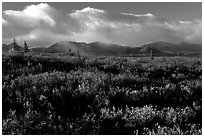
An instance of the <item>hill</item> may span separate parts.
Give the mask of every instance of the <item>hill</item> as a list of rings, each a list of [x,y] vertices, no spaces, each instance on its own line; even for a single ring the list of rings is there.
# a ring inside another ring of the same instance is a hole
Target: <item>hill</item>
[[[47,48],[42,47],[39,47],[35,48],[31,48],[31,51],[34,52],[41,53],[46,52]]]
[[[17,44],[12,43],[10,44],[6,45],[8,44],[2,44],[2,52],[9,52],[9,50],[14,48],[14,46],[16,50],[22,50],[22,47],[21,46]]]
[[[165,52],[172,53],[179,53],[177,52],[182,53],[202,53],[202,45],[200,44],[194,44],[183,42],[178,44],[163,42],[154,42],[156,43],[152,43],[141,46],[143,48],[149,47],[152,48]]]
[[[133,47],[117,45],[117,44],[98,42],[100,41],[90,43],[80,42],[66,41],[62,41],[54,44],[47,48],[42,47],[38,48],[32,48],[31,51],[34,52],[41,53],[45,52],[50,53],[67,53],[85,55],[93,55],[98,56],[96,55],[109,56],[148,56],[152,52],[153,56],[174,56],[178,53],[181,55],[191,55],[193,56],[202,54],[202,46],[201,44],[197,44],[185,43],[183,42],[178,44],[163,42],[157,42],[143,45],[139,47]],[[14,47],[14,43],[8,45],[4,44],[2,46],[2,50],[7,52]],[[18,45],[17,48],[23,48]]]
[[[47,49],[46,51],[52,53],[64,53],[71,52],[78,53],[78,52],[82,55],[111,55],[115,56],[124,55],[133,55],[144,54],[148,54],[152,51],[153,54],[166,54],[154,48],[149,48],[143,47],[145,48],[137,47],[133,47],[123,46],[115,44],[99,42],[86,43],[82,42],[83,43],[78,42],[74,42],[64,41],[63,42],[59,42],[54,44],[48,48]]]

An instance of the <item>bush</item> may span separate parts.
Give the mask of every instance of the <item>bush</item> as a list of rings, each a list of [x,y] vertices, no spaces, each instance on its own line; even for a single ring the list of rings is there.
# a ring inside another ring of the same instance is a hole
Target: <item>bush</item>
[[[2,106],[3,134],[78,134],[141,134],[202,134],[202,84],[201,79],[202,73],[201,60],[197,58],[164,58],[155,58],[153,61],[146,58],[88,57],[81,57],[53,54],[33,55],[28,57],[26,54],[23,56],[3,56],[2,61]]]

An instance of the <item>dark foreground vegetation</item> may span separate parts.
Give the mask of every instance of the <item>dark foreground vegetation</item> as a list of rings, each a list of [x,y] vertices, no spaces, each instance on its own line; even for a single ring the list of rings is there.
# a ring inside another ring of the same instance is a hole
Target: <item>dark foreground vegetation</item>
[[[3,134],[104,134],[185,134],[202,134],[202,75],[201,58],[173,57],[159,57],[152,60],[148,58],[114,57],[84,57],[49,55],[32,56],[26,55],[3,55],[2,60],[2,120]]]

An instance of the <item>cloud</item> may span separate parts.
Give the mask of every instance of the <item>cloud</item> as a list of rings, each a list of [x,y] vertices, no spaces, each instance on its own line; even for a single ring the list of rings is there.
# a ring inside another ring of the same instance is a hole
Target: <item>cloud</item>
[[[3,37],[3,42],[7,42],[14,37],[19,41],[22,42],[26,39],[31,46],[45,46],[47,47],[56,42],[69,40],[72,41],[79,41],[90,42],[99,41],[124,45],[135,46],[139,46],[143,44],[157,41],[161,41],[174,42],[176,43],[184,41],[198,43],[202,43],[202,20],[188,21],[169,21],[165,19],[156,17],[158,16],[148,13],[141,14],[125,13],[114,13],[100,9],[88,7],[81,9],[75,10],[70,13],[64,13],[59,10],[52,7],[45,3],[41,3],[36,5],[29,5],[24,9],[20,11],[9,10],[3,11],[2,25]]]
[[[6,25],[7,23],[8,25],[8,21],[3,18],[2,19],[2,24]]]
[[[96,9],[88,7],[85,8],[81,10],[75,10],[69,15],[80,16],[83,14],[85,14],[88,15],[86,14],[91,15],[95,15],[101,13],[105,13],[105,11],[100,9]]]
[[[144,14],[120,13],[112,13],[102,10],[87,7],[81,10],[77,10],[69,14],[67,14],[78,22],[80,27],[82,31],[85,36],[84,37],[88,37],[85,35],[89,33],[89,37],[93,37],[93,42],[96,34],[97,34],[97,40],[104,38],[109,39],[105,41],[108,41],[120,44],[134,46],[138,46],[143,44],[157,41],[178,42],[186,41],[198,43],[201,43],[201,33],[202,21],[200,20],[196,22],[184,21],[170,22],[162,18],[159,18],[154,15],[150,13]],[[83,37],[81,33],[79,37]]]
[[[199,41],[201,42],[202,30],[202,21],[200,20],[196,20],[192,22],[188,21],[183,21],[168,23],[166,22],[164,26],[168,29],[171,30],[172,33],[177,37],[178,37],[184,41],[194,42]]]
[[[138,17],[154,17],[154,15],[150,13],[139,15],[141,14],[137,14],[127,13],[120,13],[123,15],[128,15]]]
[[[33,43],[33,41],[40,41],[44,44],[37,45],[40,46],[45,46],[43,41],[47,41],[46,43],[54,42],[53,41],[54,38],[59,35],[59,33],[69,34],[69,31],[61,27],[67,27],[67,24],[62,21],[59,21],[59,19],[64,17],[61,17],[61,12],[45,3],[41,3],[37,5],[30,5],[26,7],[23,10],[19,11],[9,10],[3,11],[2,29],[3,33],[3,39],[4,41],[8,41],[14,37],[18,40],[21,41],[26,40]],[[32,46],[36,46],[35,44]]]
[[[187,21],[179,21],[180,24],[191,24],[193,22]]]
[[[11,22],[20,26],[30,27],[31,28],[41,26],[43,24],[53,27],[52,26],[56,25],[55,24],[55,22],[53,14],[56,11],[47,4],[45,3],[41,3],[37,5],[33,5],[27,6],[24,10],[20,11],[9,10],[3,11],[3,16],[5,16],[9,22]]]

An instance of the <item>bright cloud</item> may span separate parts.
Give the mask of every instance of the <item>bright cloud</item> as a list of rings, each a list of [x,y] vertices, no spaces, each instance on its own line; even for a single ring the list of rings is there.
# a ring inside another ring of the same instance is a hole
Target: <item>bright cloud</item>
[[[165,25],[164,25],[167,29],[171,30],[174,35],[181,38],[182,39],[186,40],[187,41],[197,41],[195,40],[201,41],[202,31],[202,22],[201,20],[197,20],[193,22],[187,21],[180,21],[177,23],[165,23]]]
[[[97,9],[89,7],[79,10],[75,10],[70,13],[64,13],[52,7],[45,3],[42,3],[37,5],[31,5],[20,11],[9,10],[3,11],[2,27],[3,35],[3,42],[9,42],[14,36],[18,41],[22,42],[25,40],[33,46],[49,46],[56,42],[68,40],[73,41],[78,41],[91,42],[98,41],[121,44],[121,45],[138,46],[143,44],[158,41],[176,42],[174,43],[185,41],[195,43],[201,43],[202,39],[202,20],[188,21],[179,21],[173,22],[169,21],[159,18],[154,15],[150,13],[143,14],[123,13],[112,13],[101,9]]]
[[[10,20],[13,24],[15,23],[16,25],[30,27],[37,27],[42,25],[43,24],[47,25],[52,27],[53,26],[55,25],[55,21],[53,16],[52,13],[55,10],[48,5],[49,4],[42,3],[38,5],[33,5],[27,6],[24,10],[20,11],[7,10],[3,12],[5,17],[9,22]],[[28,25],[25,25],[26,24]]]
[[[193,22],[187,21],[179,21],[180,24],[191,24]]]
[[[150,13],[139,15],[141,14],[137,14],[127,13],[120,13],[123,15],[128,15],[138,17],[154,17],[154,15]]]
[[[6,25],[7,24],[9,23],[4,19],[2,17],[2,24]]]

